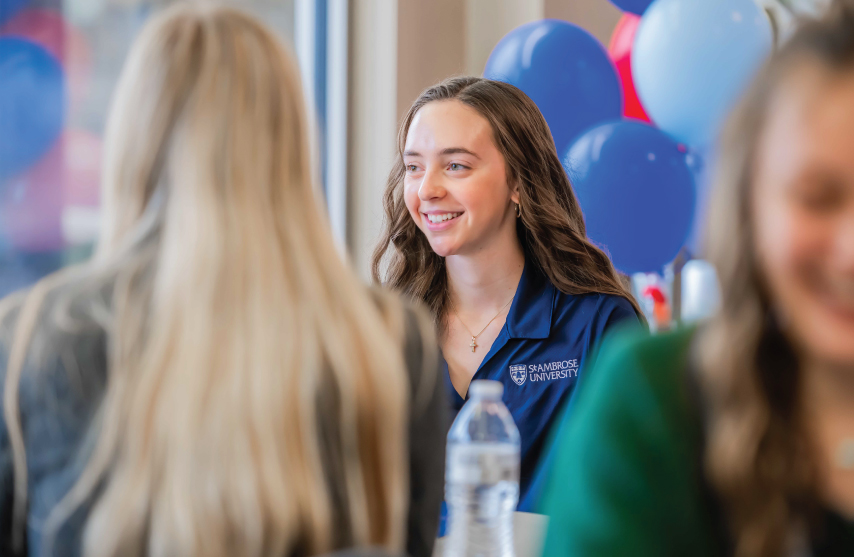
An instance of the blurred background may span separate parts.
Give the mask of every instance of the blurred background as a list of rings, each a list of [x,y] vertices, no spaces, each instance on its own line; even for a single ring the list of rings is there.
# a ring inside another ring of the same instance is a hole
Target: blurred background
[[[16,290],[63,266],[84,260],[90,255],[99,230],[100,171],[103,145],[102,136],[113,91],[133,40],[151,14],[170,2],[161,0],[0,0],[0,296]],[[260,16],[291,43],[294,35],[296,9],[293,0],[255,0],[239,4]]]
[[[797,11],[812,11],[823,0],[684,0],[698,11],[683,23],[671,0],[440,0],[245,0],[233,3],[261,17],[295,48],[316,125],[315,140],[320,177],[335,236],[361,274],[367,279],[369,259],[382,222],[381,197],[394,156],[398,121],[423,89],[449,76],[465,74],[489,76],[514,82],[534,99],[546,116],[582,202],[591,237],[608,249],[620,270],[635,277],[636,293],[648,297],[650,315],[662,298],[672,314],[673,285],[683,263],[702,254],[698,231],[702,223],[713,141],[699,140],[698,124],[673,113],[677,104],[690,113],[710,113],[731,103]],[[0,0],[0,296],[31,283],[45,274],[88,257],[99,230],[99,182],[104,124],[112,92],[132,41],[148,17],[171,0]],[[598,174],[595,163],[608,152],[622,173]],[[708,270],[700,267],[693,287],[710,301]],[[605,85],[584,81],[591,68],[604,73]],[[625,198],[634,230],[612,200]],[[600,208],[590,191],[607,198],[607,209]],[[632,49],[644,49],[644,60],[630,60]],[[635,95],[631,67],[638,85],[653,83]],[[554,96],[548,87],[566,87],[566,94]],[[611,236],[618,220],[625,238]],[[697,70],[697,76],[685,71],[680,64]],[[691,86],[701,87],[702,94],[686,90]],[[625,184],[637,184],[634,194]]]

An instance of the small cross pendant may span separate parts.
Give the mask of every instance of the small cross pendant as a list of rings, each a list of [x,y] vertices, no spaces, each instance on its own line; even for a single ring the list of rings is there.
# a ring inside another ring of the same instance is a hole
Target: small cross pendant
[[[474,353],[476,350],[477,345],[475,337],[472,337],[471,342],[469,346],[471,347],[471,351]]]

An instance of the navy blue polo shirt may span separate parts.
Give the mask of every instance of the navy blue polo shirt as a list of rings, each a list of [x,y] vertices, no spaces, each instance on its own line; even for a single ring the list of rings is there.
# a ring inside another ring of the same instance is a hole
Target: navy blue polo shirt
[[[546,478],[540,463],[548,459],[545,450],[551,427],[561,415],[560,410],[573,398],[581,370],[587,363],[606,331],[619,322],[641,323],[630,302],[623,297],[601,294],[571,295],[562,293],[534,265],[526,264],[504,326],[474,376],[473,380],[487,379],[501,382],[504,386],[503,400],[515,421],[521,435],[521,459],[519,512],[535,512],[541,484]],[[443,361],[445,379],[451,403],[451,420],[465,403],[451,384],[447,363]]]

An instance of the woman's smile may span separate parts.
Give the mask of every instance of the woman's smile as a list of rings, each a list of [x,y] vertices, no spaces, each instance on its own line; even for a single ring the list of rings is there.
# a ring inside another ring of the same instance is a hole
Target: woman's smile
[[[463,212],[448,212],[430,211],[432,212],[422,213],[423,218],[429,231],[442,231],[447,229],[454,225]]]
[[[814,277],[810,284],[812,290],[816,295],[818,300],[832,316],[845,322],[849,325],[854,325],[854,282],[848,277],[833,277],[823,274]]]

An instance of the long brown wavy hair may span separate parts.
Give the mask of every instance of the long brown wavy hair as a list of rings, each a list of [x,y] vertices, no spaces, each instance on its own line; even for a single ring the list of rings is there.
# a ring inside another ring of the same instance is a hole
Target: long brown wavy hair
[[[404,146],[411,123],[420,109],[430,102],[456,100],[474,109],[490,123],[494,135],[494,142],[506,161],[508,182],[519,187],[521,218],[517,218],[517,233],[525,254],[526,263],[538,267],[561,292],[573,295],[599,293],[620,296],[630,301],[639,315],[641,311],[606,254],[587,238],[581,209],[557,153],[548,125],[534,102],[519,89],[510,84],[476,77],[454,77],[426,89],[409,109],[399,129],[397,159],[390,173],[384,197],[385,220],[383,234],[373,254],[372,267],[373,279],[425,303],[432,311],[437,323],[441,325],[448,306],[449,293],[444,258],[436,254],[409,214],[404,199]],[[386,255],[388,267],[384,274],[381,270]]]
[[[854,0],[836,0],[823,19],[804,22],[794,36],[770,59],[730,119],[721,142],[721,156],[709,229],[709,258],[719,272],[722,294],[722,309],[697,336],[695,352],[707,409],[706,474],[725,509],[736,556],[779,556],[790,550],[798,533],[816,532],[819,502],[816,453],[810,443],[799,398],[802,381],[801,371],[793,345],[779,326],[757,256],[750,199],[757,152],[768,118],[770,101],[804,64],[819,65],[834,73],[854,72]]]

